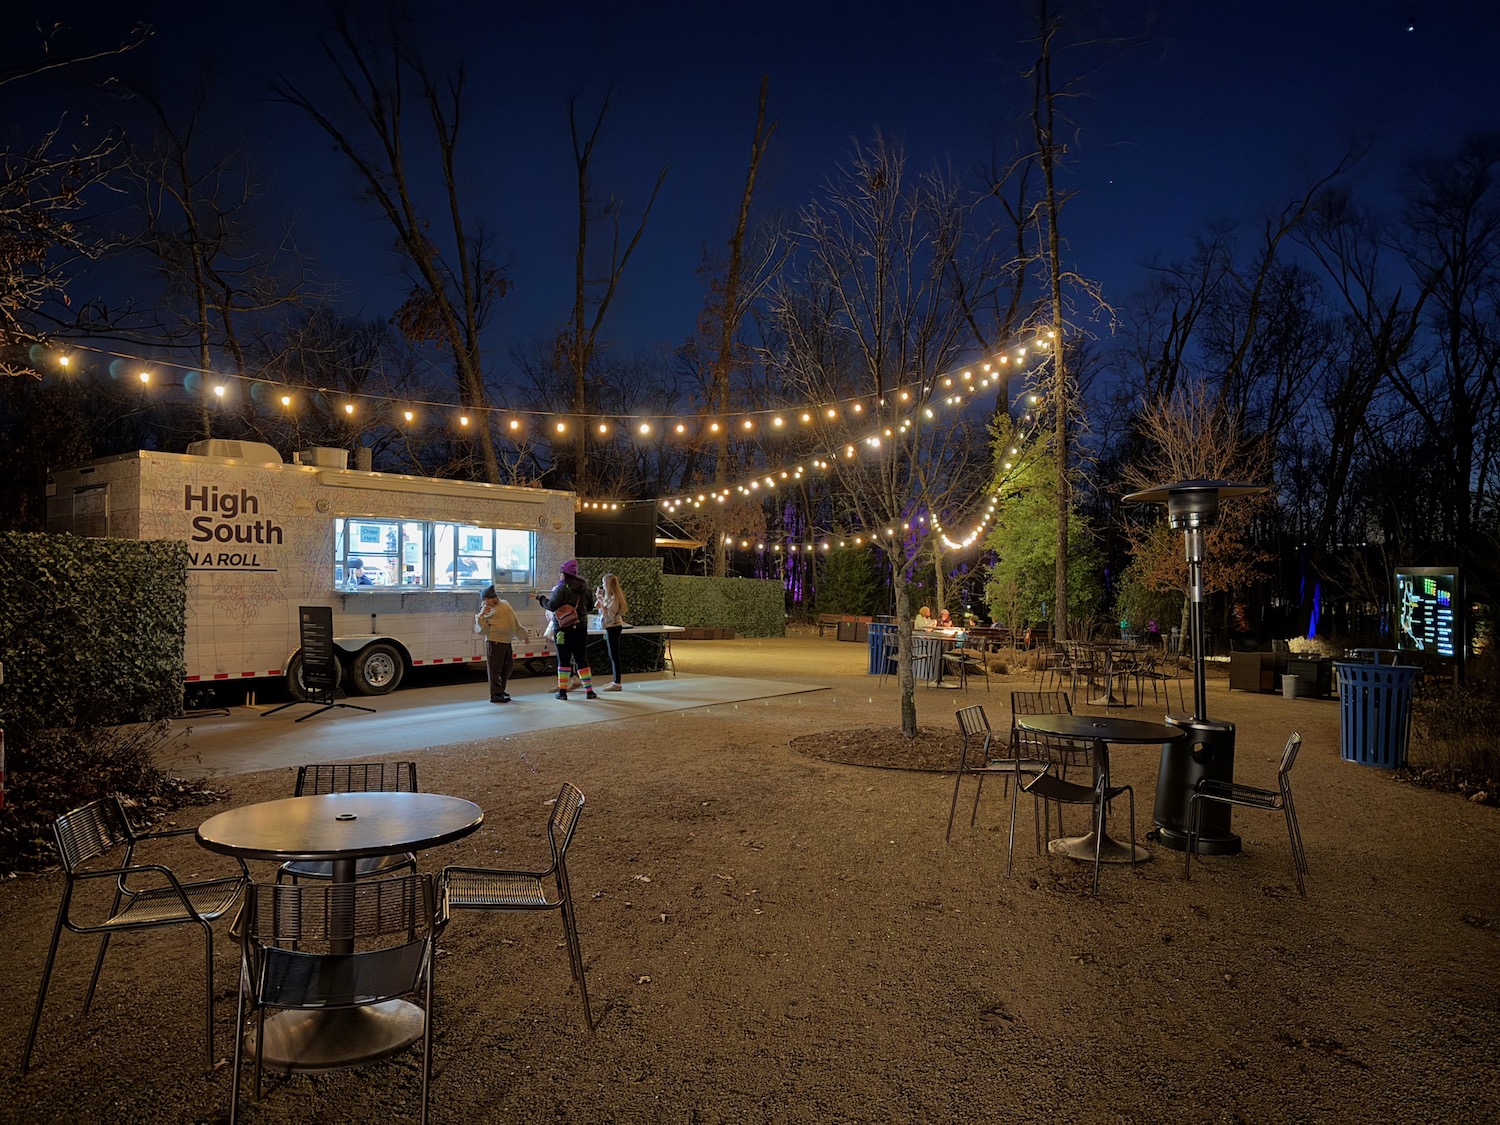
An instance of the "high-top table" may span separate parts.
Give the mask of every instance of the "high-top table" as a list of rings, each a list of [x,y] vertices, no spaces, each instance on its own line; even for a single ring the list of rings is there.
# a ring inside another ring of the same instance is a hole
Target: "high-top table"
[[[1166,725],[1133,719],[1065,714],[1015,716],[1015,721],[1021,730],[1094,743],[1093,755],[1096,783],[1101,772],[1108,772],[1108,744],[1166,744],[1185,737],[1186,731]],[[1099,844],[1100,862],[1115,863],[1147,862],[1152,856],[1141,844],[1118,843],[1104,831]],[[1095,858],[1095,835],[1092,829],[1083,836],[1049,840],[1049,853],[1092,863]]]
[[[394,792],[328,794],[280,799],[229,810],[211,817],[197,829],[196,838],[206,849],[244,859],[279,861],[300,860],[330,861],[334,883],[353,883],[357,859],[419,851],[465,837],[481,826],[484,812],[471,801],[441,794]],[[405,1000],[327,1011],[279,1010],[265,1020],[264,1063],[285,1069],[326,1070],[372,1061],[397,1052],[421,1038],[424,1016],[421,1008]],[[353,953],[353,939],[330,942],[330,954]]]

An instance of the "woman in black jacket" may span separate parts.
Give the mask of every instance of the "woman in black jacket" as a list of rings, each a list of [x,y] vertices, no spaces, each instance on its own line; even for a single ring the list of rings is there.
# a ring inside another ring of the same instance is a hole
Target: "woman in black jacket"
[[[585,690],[587,699],[597,699],[591,680],[591,670],[587,662],[587,618],[594,608],[594,599],[585,582],[579,577],[576,560],[570,559],[560,566],[561,577],[549,595],[539,594],[538,599],[543,608],[554,614],[558,682],[557,699],[566,700],[570,674],[569,669],[573,667]],[[574,619],[570,624],[564,625],[558,614],[565,606],[570,609]]]

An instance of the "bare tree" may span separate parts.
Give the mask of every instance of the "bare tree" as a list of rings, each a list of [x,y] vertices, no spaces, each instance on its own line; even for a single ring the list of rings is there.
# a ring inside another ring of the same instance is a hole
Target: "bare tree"
[[[110,247],[109,240],[82,225],[78,219],[97,190],[110,184],[118,162],[119,139],[113,134],[70,145],[60,124],[29,145],[0,149],[0,376],[36,373],[28,348],[47,339],[50,329],[65,327],[72,314],[67,282],[79,261],[98,257]],[[104,47],[74,47],[63,41],[66,26],[59,22],[43,32],[33,56],[0,72],[0,89],[58,69],[72,67],[131,52],[151,38],[151,28],[139,24],[124,39]]]
[[[403,331],[413,339],[440,342],[453,360],[461,404],[478,415],[483,423],[475,428],[482,474],[492,484],[500,480],[482,360],[481,334],[494,303],[508,287],[483,226],[469,225],[459,190],[458,154],[464,108],[465,75],[462,68],[443,79],[432,74],[396,25],[389,27],[384,42],[358,37],[345,18],[338,16],[331,37],[323,38],[324,53],[350,102],[353,124],[344,125],[302,88],[281,75],[271,85],[276,97],[304,111],[329,137],[358,174],[368,198],[389,223],[411,274],[412,291],[396,317]],[[417,118],[424,118],[435,150],[434,159],[445,191],[430,206],[418,198],[419,156],[409,151],[407,138],[417,131]],[[418,92],[414,107],[407,102],[407,82],[414,82]],[[441,246],[436,230],[447,231]]]
[[[766,121],[769,77],[763,75],[761,84],[746,176],[734,230],[729,241],[729,257],[720,291],[710,314],[717,332],[711,364],[712,386],[708,407],[710,416],[725,419],[729,414],[731,375],[745,360],[736,342],[738,330],[754,302],[761,296],[774,273],[769,269],[746,271],[746,239],[756,180],[776,125]],[[714,482],[717,489],[723,489],[729,478],[729,430],[726,425],[718,435]],[[727,570],[723,530],[714,529],[714,574],[722,578]]]
[[[1032,260],[1041,280],[1044,312],[1037,316],[1050,343],[1051,376],[1047,394],[1055,448],[1057,517],[1054,604],[1056,637],[1067,637],[1070,519],[1074,504],[1074,435],[1082,413],[1083,388],[1069,361],[1077,352],[1070,310],[1079,299],[1104,309],[1098,286],[1067,266],[1061,214],[1074,193],[1062,186],[1061,172],[1078,130],[1063,110],[1069,101],[1080,96],[1087,76],[1082,71],[1061,79],[1056,72],[1059,43],[1066,21],[1044,0],[1036,7],[1037,57],[1025,75],[1031,85],[1030,122],[1035,160],[1043,185],[1026,210],[1024,227],[1036,241]]]
[[[587,138],[580,133],[576,98],[569,101],[569,124],[577,178],[578,232],[575,253],[574,305],[568,329],[558,338],[558,350],[572,387],[572,412],[574,416],[572,486],[582,494],[590,491],[587,421],[591,412],[589,390],[592,369],[599,352],[599,336],[623,273],[640,241],[668,171],[664,166],[660,171],[638,225],[627,241],[622,244],[623,203],[613,197],[600,207],[594,196],[591,166],[611,101],[606,95]],[[591,225],[595,217],[602,217],[610,226],[610,246],[602,278],[592,278],[589,248]]]
[[[952,370],[962,354],[976,344],[969,317],[987,304],[994,278],[1005,275],[995,256],[995,233],[977,224],[975,206],[942,174],[909,177],[901,147],[878,136],[871,145],[857,147],[840,180],[802,211],[795,236],[798,276],[785,278],[773,297],[782,352],[776,362],[786,387],[809,404],[807,428],[819,445],[834,494],[834,516],[848,533],[869,533],[888,564],[898,619],[902,731],[913,738],[917,730],[911,650],[912,614],[905,576],[909,563],[924,552],[936,518],[953,525],[981,507],[990,472],[984,417],[953,408],[980,377]],[[1004,325],[987,328],[1002,336]]]
[[[230,374],[246,374],[246,334],[260,331],[260,316],[281,306],[300,304],[306,295],[301,267],[285,238],[268,244],[258,239],[253,209],[253,183],[242,157],[201,152],[202,96],[196,97],[179,122],[152,90],[133,88],[129,96],[146,109],[154,129],[154,143],[133,150],[129,168],[139,190],[143,220],[136,243],[155,259],[167,298],[157,306],[176,323],[167,324],[168,338],[185,339],[203,373],[221,369],[215,355],[227,355]],[[213,403],[206,392],[201,398],[200,418],[203,437],[210,436]]]
[[[1403,224],[1402,255],[1425,295],[1425,329],[1418,349],[1408,360],[1394,365],[1390,377],[1406,408],[1419,419],[1446,471],[1438,506],[1451,543],[1493,576],[1500,571],[1493,561],[1493,545],[1476,539],[1475,512],[1484,509],[1500,488],[1500,291],[1500,133],[1466,138],[1452,158],[1431,158],[1413,164]]]

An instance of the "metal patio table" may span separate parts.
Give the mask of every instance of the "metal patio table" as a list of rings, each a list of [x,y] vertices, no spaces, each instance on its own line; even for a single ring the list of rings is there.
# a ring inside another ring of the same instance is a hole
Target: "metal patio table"
[[[277,861],[316,860],[331,862],[333,883],[353,883],[358,859],[418,851],[460,839],[481,827],[484,812],[473,802],[442,794],[398,792],[327,794],[279,799],[229,810],[206,820],[196,831],[197,842],[209,850],[246,859]],[[314,1071],[341,1068],[390,1056],[421,1038],[424,1016],[422,1008],[403,999],[327,1011],[290,1010],[277,1012],[265,1020],[264,1063],[277,1068]],[[353,953],[353,940],[330,942],[331,954]]]
[[[1185,736],[1185,731],[1161,724],[1134,719],[1061,714],[1015,716],[1015,721],[1022,730],[1080,741],[1094,742],[1095,780],[1097,784],[1100,761],[1108,761],[1108,744],[1161,745],[1174,742]],[[1093,830],[1082,836],[1049,840],[1048,852],[1091,863],[1095,860],[1095,837]],[[1132,845],[1114,840],[1105,830],[1099,849],[1099,861],[1107,863],[1132,863]],[[1147,862],[1151,857],[1149,851],[1137,842],[1134,846],[1134,862]]]

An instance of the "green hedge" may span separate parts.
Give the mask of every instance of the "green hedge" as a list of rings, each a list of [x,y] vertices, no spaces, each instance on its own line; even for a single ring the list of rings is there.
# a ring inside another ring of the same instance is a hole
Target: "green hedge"
[[[182,708],[187,567],[187,545],[178,541],[137,541],[7,532],[0,533],[0,572],[7,576],[6,596],[0,600],[0,660],[4,661],[5,681],[0,690],[0,722],[9,737],[23,742],[41,729],[146,722],[179,715]]]
[[[631,624],[646,625],[664,624],[662,559],[656,558],[581,558],[577,559],[580,575],[595,591],[605,573],[614,573],[619,580],[628,604],[626,618]],[[621,636],[622,670],[626,673],[656,672],[663,669],[661,637],[655,636],[632,637],[628,629]],[[608,675],[609,663],[606,645],[602,637],[590,640],[587,654],[596,679],[601,681]]]
[[[780,580],[732,578],[721,579],[678,575],[663,575],[664,612],[669,623],[691,628],[733,628],[738,636],[755,637],[779,637],[785,635],[785,591]]]

